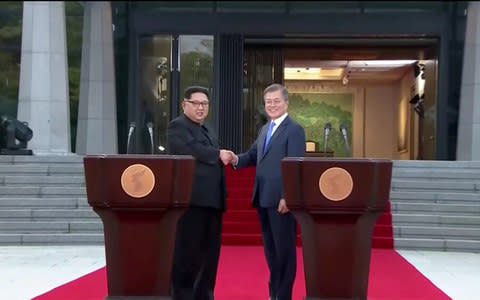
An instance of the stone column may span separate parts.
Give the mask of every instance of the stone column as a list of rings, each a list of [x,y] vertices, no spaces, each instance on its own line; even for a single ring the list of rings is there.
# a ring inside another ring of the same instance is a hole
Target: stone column
[[[466,32],[463,65],[461,89],[460,108],[458,127],[457,156],[457,160],[465,160],[469,161],[476,160],[480,160],[480,2],[475,2],[471,1],[468,5]]]
[[[29,122],[29,126],[33,131],[33,138],[28,144],[28,148],[33,150],[34,154],[66,154],[71,152],[70,139],[70,118],[67,53],[66,45],[65,16],[64,2],[57,2],[49,1],[35,2],[25,1],[23,9],[22,41],[20,75],[18,111],[17,118],[21,121]]]
[[[110,2],[101,2],[84,2],[84,13],[82,57],[77,135],[76,150],[77,154],[117,154],[117,120],[115,81],[112,18]]]

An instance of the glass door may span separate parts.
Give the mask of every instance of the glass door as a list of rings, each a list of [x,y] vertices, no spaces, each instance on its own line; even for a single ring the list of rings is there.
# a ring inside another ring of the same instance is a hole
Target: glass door
[[[268,116],[266,115],[263,100],[263,92],[266,87],[273,83],[278,83],[283,84],[283,56],[281,48],[277,48],[262,46],[246,46],[244,55],[244,131],[243,143],[245,152],[257,137],[259,130],[268,120]]]
[[[212,110],[216,107],[215,100],[213,96],[213,84],[214,80],[213,71],[214,41],[213,36],[207,36],[179,35],[179,42],[180,58],[179,63],[180,79],[179,102],[179,111],[181,111],[181,102],[183,99],[183,93],[186,87],[193,85],[198,85],[208,88],[210,94],[209,98],[210,104],[209,108],[210,110],[206,121],[213,125],[216,119],[216,112]]]
[[[140,143],[137,143],[137,153],[159,153],[165,148],[166,140],[166,129],[170,119],[172,63],[172,37],[168,35],[157,35],[152,37],[144,37],[140,39],[139,48],[139,97],[138,99],[140,107],[135,128]]]
[[[167,35],[144,36],[139,39],[138,100],[138,110],[134,125],[136,141],[135,153],[156,154],[164,153],[166,145],[166,131],[169,121],[178,116],[181,111],[181,102],[183,98],[183,90],[189,85],[200,85],[210,89],[211,108],[215,107],[213,96],[213,36]],[[208,121],[214,121],[216,113],[210,110]]]

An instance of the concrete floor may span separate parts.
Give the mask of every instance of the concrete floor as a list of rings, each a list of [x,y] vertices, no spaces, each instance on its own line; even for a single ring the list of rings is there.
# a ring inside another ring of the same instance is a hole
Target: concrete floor
[[[58,286],[104,266],[105,262],[104,246],[1,246],[0,251],[0,300],[27,300],[44,293]],[[454,300],[480,300],[480,253],[443,252],[400,250],[399,253],[404,257],[436,285]]]

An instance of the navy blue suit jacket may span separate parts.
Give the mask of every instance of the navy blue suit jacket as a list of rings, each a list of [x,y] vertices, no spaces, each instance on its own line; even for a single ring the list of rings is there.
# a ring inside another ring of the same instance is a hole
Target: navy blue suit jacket
[[[303,127],[288,116],[287,116],[275,131],[264,153],[263,150],[266,135],[268,130],[269,122],[262,127],[258,137],[247,152],[238,155],[238,161],[236,168],[247,167],[245,166],[256,165],[256,172],[254,188],[252,199],[252,205],[269,208],[272,207],[278,207],[279,200],[284,197],[283,191],[281,165],[281,160],[285,157],[304,157],[305,153],[305,133]]]

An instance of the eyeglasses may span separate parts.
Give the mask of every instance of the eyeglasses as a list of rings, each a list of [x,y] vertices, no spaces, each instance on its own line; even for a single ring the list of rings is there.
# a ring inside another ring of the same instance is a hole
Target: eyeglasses
[[[279,105],[285,101],[279,99],[269,100],[271,99],[267,100],[264,101],[265,105],[275,105],[275,106]]]
[[[189,100],[186,100],[184,101],[192,104],[194,108],[199,108],[200,106],[204,107],[208,107],[209,106],[209,102],[207,101],[202,102]]]

